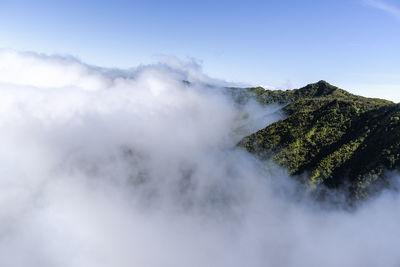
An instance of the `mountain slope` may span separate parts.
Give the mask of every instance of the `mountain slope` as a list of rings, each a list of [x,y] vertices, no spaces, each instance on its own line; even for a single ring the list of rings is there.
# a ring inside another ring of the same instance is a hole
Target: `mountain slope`
[[[349,192],[351,198],[364,199],[375,187],[373,185],[386,181],[383,170],[396,170],[400,165],[400,106],[386,100],[367,98],[351,94],[324,81],[321,81],[299,89],[283,91],[269,91],[259,87],[246,89],[255,95],[258,101],[265,104],[276,103],[288,103],[282,110],[288,117],[279,121],[243,139],[239,144],[250,152],[265,160],[272,160],[288,168],[292,175],[308,173],[304,181],[310,188],[315,189],[322,185],[332,188],[345,187]]]

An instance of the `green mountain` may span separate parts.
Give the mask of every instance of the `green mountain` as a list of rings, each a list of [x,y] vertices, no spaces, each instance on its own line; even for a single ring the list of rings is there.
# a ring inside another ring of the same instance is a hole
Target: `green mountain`
[[[324,81],[320,81],[295,90],[277,91],[266,90],[261,87],[247,88],[247,92],[255,96],[258,101],[264,104],[278,103],[286,105],[281,109],[287,117],[245,138],[238,144],[265,161],[271,160],[287,168],[291,174],[297,177],[312,190],[318,189],[323,185],[328,188],[341,188],[346,190],[351,198],[360,200],[366,198],[372,191],[387,185],[388,179],[385,171],[398,169],[400,165],[400,105],[386,100],[361,97],[351,94]]]

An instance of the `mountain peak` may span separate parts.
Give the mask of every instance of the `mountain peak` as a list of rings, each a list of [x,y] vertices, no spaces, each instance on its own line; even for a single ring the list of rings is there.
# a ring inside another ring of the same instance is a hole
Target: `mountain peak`
[[[299,97],[318,97],[330,95],[338,91],[340,92],[338,93],[344,93],[348,94],[347,92],[335,86],[334,86],[323,80],[322,80],[315,83],[309,84],[304,87],[301,88],[296,90],[295,94],[299,95]]]

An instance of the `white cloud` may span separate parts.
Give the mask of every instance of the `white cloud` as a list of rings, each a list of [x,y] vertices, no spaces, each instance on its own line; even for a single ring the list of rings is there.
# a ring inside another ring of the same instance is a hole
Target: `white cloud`
[[[20,53],[10,50],[0,49],[0,83],[10,83],[18,85],[28,85],[43,88],[55,88],[72,87],[76,86],[88,90],[95,90],[104,88],[110,85],[110,80],[103,76],[97,71],[82,64],[75,59],[56,56],[51,57],[32,53]]]
[[[398,7],[390,3],[380,0],[365,0],[366,3],[371,6],[381,10],[395,17],[400,20],[400,7]]]
[[[400,193],[387,193],[354,211],[326,210],[298,195],[295,184],[277,167],[260,168],[259,162],[244,152],[235,148],[236,141],[249,132],[254,131],[279,118],[273,115],[274,108],[262,108],[253,103],[239,108],[225,93],[225,88],[207,86],[213,80],[201,73],[199,68],[191,63],[156,64],[131,70],[107,70],[82,64],[76,60],[7,51],[0,55],[0,59],[7,58],[7,64],[0,63],[0,162],[0,266],[65,267],[186,266],[233,266],[398,266],[400,262],[398,251],[400,243]],[[187,86],[182,80],[189,80],[192,86]]]

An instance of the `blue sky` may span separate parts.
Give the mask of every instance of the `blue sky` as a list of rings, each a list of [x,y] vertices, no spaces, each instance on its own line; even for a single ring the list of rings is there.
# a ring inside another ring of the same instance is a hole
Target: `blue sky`
[[[0,47],[48,53],[71,54],[91,64],[114,67],[129,67],[156,61],[158,55],[172,55],[184,60],[194,58],[202,63],[205,72],[214,77],[257,85],[268,85],[281,88],[294,88],[323,79],[353,92],[365,95],[400,100],[400,54],[400,1],[390,0],[295,0],[199,1],[180,0],[160,1],[151,0],[143,1],[101,1],[70,0],[66,1],[46,1],[0,0]]]

